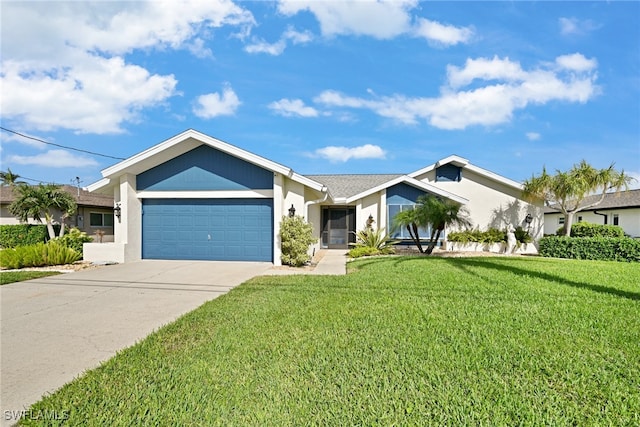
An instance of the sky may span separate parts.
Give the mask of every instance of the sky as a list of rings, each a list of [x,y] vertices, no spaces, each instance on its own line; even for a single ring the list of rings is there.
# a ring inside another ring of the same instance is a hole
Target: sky
[[[640,188],[640,2],[476,1],[472,2],[364,1],[226,1],[39,2],[2,0],[1,9],[0,122],[4,130],[0,131],[0,168],[20,175],[31,183],[48,182],[86,186],[102,178],[99,171],[191,128],[306,174],[371,173],[411,173],[455,153],[475,165],[520,182],[546,170],[567,170],[583,159],[599,169],[612,165],[639,179],[633,187]]]

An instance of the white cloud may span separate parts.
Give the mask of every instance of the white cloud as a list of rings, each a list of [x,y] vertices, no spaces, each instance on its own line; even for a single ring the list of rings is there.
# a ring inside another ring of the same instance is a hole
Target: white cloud
[[[202,37],[215,27],[228,26],[244,29],[255,24],[252,14],[228,0],[209,2],[194,0],[185,2],[163,1],[137,2],[57,2],[54,8],[48,2],[10,2],[3,5],[2,74],[0,83],[4,89],[0,106],[4,117],[26,127],[39,130],[70,129],[80,133],[113,133],[122,132],[123,123],[138,121],[143,110],[161,105],[176,94],[177,79],[172,75],[153,74],[141,66],[125,62],[124,55],[140,49],[185,49],[200,57],[210,56],[212,52]]]
[[[535,132],[527,132],[526,135],[527,139],[531,141],[536,141],[540,139],[541,137],[541,135],[539,133]]]
[[[595,84],[597,62],[593,59],[588,59],[580,54],[560,56],[551,64],[528,71],[521,68],[520,64],[507,58],[479,59],[469,59],[462,68],[451,66],[447,67],[447,84],[441,90],[440,97],[430,98],[411,98],[401,95],[378,97],[369,92],[372,97],[368,99],[350,96],[331,90],[324,91],[313,100],[327,107],[361,109],[368,109],[383,117],[390,118],[405,124],[414,124],[421,120],[425,120],[432,126],[443,129],[462,129],[474,125],[490,126],[508,122],[516,110],[523,109],[532,104],[544,104],[554,101],[576,102],[585,103],[598,93],[598,88]],[[480,81],[473,87],[466,87],[476,81]]]
[[[555,61],[557,65],[564,69],[571,71],[580,72],[587,72],[597,68],[597,59],[588,59],[578,52],[574,54],[564,55],[557,57]]]
[[[125,64],[122,58],[116,57],[108,59],[78,52],[78,56],[86,57],[70,68],[31,69],[23,63],[4,61],[2,79],[3,95],[0,103],[4,116],[22,121],[23,125],[45,131],[60,128],[72,129],[80,133],[94,133],[99,134],[120,132],[122,122],[135,120],[142,109],[158,105],[174,94],[177,82],[173,76],[152,75],[144,68],[134,65]]]
[[[265,53],[273,56],[277,56],[283,53],[286,48],[286,41],[281,39],[274,43],[269,43],[263,40],[255,39],[252,43],[245,46],[244,50],[249,53]]]
[[[348,34],[365,35],[381,39],[386,39],[394,37],[407,31],[410,24],[410,16],[407,11],[416,6],[416,0],[402,1],[347,1],[281,0],[278,6],[279,12],[290,16],[306,10],[314,14],[320,25],[322,34],[326,36],[344,35]]]
[[[199,58],[208,58],[213,57],[213,53],[211,49],[206,47],[204,39],[199,38],[195,38],[191,43],[187,43],[186,46],[190,53]]]
[[[473,29],[466,27],[457,27],[450,25],[442,24],[436,21],[432,21],[427,19],[419,19],[415,32],[416,35],[424,38],[438,45],[448,46],[460,43],[466,43],[470,41],[474,33]]]
[[[342,35],[361,35],[373,37],[379,39],[389,39],[402,35],[408,35],[424,38],[438,45],[445,46],[468,42],[473,34],[473,29],[465,27],[457,27],[417,17],[409,13],[419,5],[418,0],[358,0],[352,1],[279,0],[278,10],[285,15],[291,16],[303,11],[308,11],[314,15],[319,22],[322,34],[328,37]]]
[[[275,56],[282,54],[286,48],[288,41],[295,45],[300,44],[305,44],[311,41],[313,37],[309,31],[302,32],[296,31],[290,26],[282,35],[278,41],[274,43],[269,43],[263,40],[258,39],[254,39],[253,43],[245,46],[245,51],[249,53],[266,53]]]
[[[197,116],[204,119],[208,119],[223,115],[233,115],[241,104],[239,99],[231,87],[226,85],[221,94],[216,92],[199,96],[193,109],[193,113]]]
[[[580,20],[574,17],[568,18],[564,17],[559,18],[560,31],[562,35],[583,35],[588,33],[601,27],[591,20]]]
[[[20,132],[21,134],[26,136],[30,138],[25,138],[25,137],[19,135],[6,132],[3,132],[0,137],[0,145],[5,144],[11,142],[17,142],[17,143],[44,150],[48,146],[43,143],[36,140],[39,139],[45,140],[45,138],[35,136],[30,134],[26,132]],[[34,137],[35,139],[29,139]]]
[[[303,117],[317,117],[319,114],[315,108],[306,106],[302,100],[298,99],[288,100],[290,99],[282,99],[268,105],[268,107],[276,113],[283,116],[288,117],[296,116]]]
[[[491,80],[505,80],[510,82],[524,79],[527,75],[522,69],[519,63],[510,61],[509,58],[502,59],[495,56],[491,59],[484,58],[472,59],[468,58],[463,68],[451,65],[447,66],[447,76],[449,87],[456,88],[468,85],[476,79],[488,81]]]
[[[12,163],[24,165],[31,165],[55,168],[64,168],[71,167],[75,168],[94,167],[98,166],[98,162],[89,157],[71,154],[68,151],[55,149],[33,156],[28,156],[14,155],[8,157],[8,163]]]
[[[366,144],[361,146],[351,148],[342,146],[329,146],[318,149],[314,152],[315,156],[327,159],[331,162],[346,162],[351,159],[384,159],[386,156],[386,152],[379,146],[370,144]]]

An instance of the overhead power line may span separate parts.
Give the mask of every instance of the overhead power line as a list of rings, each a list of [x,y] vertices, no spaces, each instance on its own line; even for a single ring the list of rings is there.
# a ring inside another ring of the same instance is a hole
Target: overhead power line
[[[32,137],[10,129],[5,128],[0,126],[0,129],[4,131],[9,132],[18,136],[32,140],[49,145],[55,146],[61,148],[98,156],[119,160],[126,160],[123,158],[117,157],[103,154],[66,146],[49,142],[38,138]]]

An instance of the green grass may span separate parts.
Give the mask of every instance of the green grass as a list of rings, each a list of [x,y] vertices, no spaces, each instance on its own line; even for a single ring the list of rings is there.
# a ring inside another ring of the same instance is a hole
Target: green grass
[[[350,264],[353,271],[345,277],[309,276],[259,277],[190,313],[33,406],[32,411],[68,411],[67,425],[349,425],[639,425],[640,417],[640,264],[529,258],[459,258],[399,257],[360,260]]]
[[[0,272],[0,285],[3,285],[11,283],[34,279],[44,277],[60,274],[59,272],[51,271],[19,271],[15,272]]]

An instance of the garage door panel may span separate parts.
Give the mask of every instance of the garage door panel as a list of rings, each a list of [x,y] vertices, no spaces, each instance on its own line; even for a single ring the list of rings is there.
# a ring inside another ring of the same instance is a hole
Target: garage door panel
[[[273,203],[271,199],[143,199],[143,258],[158,259],[234,260],[261,261],[273,261]]]

